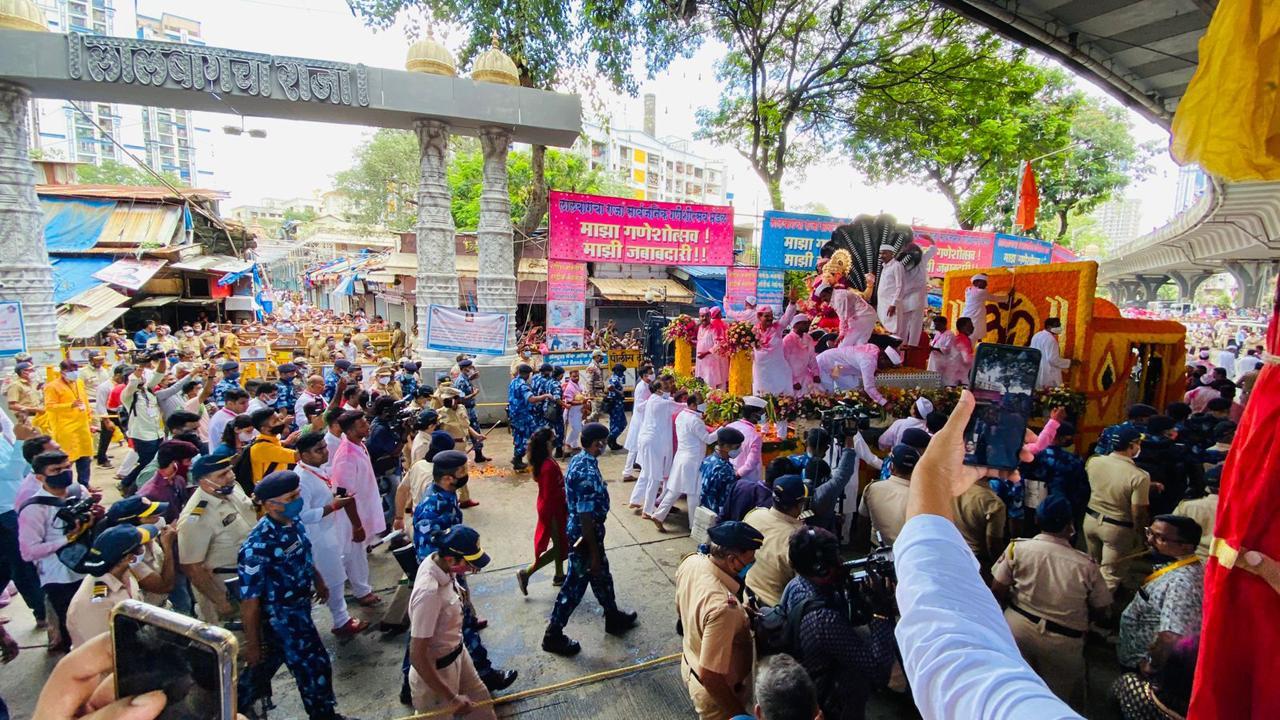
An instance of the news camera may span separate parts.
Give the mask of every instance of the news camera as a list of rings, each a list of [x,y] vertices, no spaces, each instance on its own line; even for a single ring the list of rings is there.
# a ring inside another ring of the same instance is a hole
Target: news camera
[[[822,428],[827,431],[832,440],[838,444],[851,435],[867,430],[870,426],[872,419],[881,417],[882,411],[878,406],[868,406],[853,400],[840,400],[835,407],[820,412],[820,423]]]
[[[843,566],[847,574],[842,591],[845,596],[851,623],[855,625],[866,625],[875,617],[893,617],[897,613],[894,592],[896,577],[892,547],[882,547],[873,551],[866,557],[844,562]]]

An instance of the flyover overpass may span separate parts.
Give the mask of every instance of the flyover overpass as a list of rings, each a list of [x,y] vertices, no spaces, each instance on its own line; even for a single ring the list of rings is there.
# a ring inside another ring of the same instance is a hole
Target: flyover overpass
[[[1018,43],[1048,55],[1102,88],[1125,106],[1167,128],[1198,64],[1198,44],[1218,3],[1214,0],[933,0],[938,3]],[[1240,304],[1253,307],[1280,262],[1280,183],[1229,183],[1214,180],[1208,191],[1167,225],[1113,249],[1112,258],[1101,262],[1098,280],[1118,303],[1139,303],[1154,299],[1157,288],[1171,281],[1176,284],[1181,298],[1190,298],[1204,280],[1218,272],[1231,273],[1241,291]]]

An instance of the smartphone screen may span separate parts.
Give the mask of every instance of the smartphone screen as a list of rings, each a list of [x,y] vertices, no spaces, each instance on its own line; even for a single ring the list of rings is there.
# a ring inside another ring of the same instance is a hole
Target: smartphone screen
[[[168,702],[158,718],[162,720],[221,720],[235,717],[233,700],[235,644],[231,637],[230,652],[225,651],[229,632],[156,608],[144,612],[149,617],[162,612],[187,626],[185,633],[117,611],[113,616],[113,631],[116,685],[119,698],[159,690],[165,691]]]
[[[1034,392],[1040,361],[1040,352],[1033,348],[991,343],[980,343],[976,351],[970,386],[977,403],[965,431],[965,464],[1003,469],[1017,469],[1028,420],[1032,410]]]

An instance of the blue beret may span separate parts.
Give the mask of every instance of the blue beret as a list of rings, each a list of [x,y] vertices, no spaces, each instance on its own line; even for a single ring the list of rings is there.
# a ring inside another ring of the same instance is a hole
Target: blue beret
[[[1126,427],[1117,432],[1113,450],[1122,450],[1143,438],[1143,433],[1134,428]]]
[[[724,427],[717,430],[716,443],[724,445],[739,445],[743,443],[745,439],[743,433],[735,428],[729,427]]]
[[[96,577],[101,577],[143,545],[157,537],[159,532],[155,525],[120,525],[108,529],[99,534],[81,564],[81,568],[86,572]]]
[[[909,428],[901,435],[901,443],[912,447],[918,450],[923,450],[927,447],[931,438],[930,434],[925,430],[918,428]]]
[[[800,475],[790,474],[775,479],[773,485],[773,493],[776,506],[790,506],[801,500],[808,498],[809,490]]]
[[[475,363],[470,359],[463,359],[457,363],[460,368],[470,367]]]
[[[223,452],[200,456],[193,463],[189,472],[190,479],[195,480],[211,474],[231,467],[232,461],[235,456],[234,453]]]
[[[1036,511],[1036,521],[1041,529],[1050,532],[1059,532],[1072,523],[1072,509],[1070,503],[1063,495],[1055,493],[1044,498]]]
[[[720,546],[735,551],[746,551],[760,548],[764,539],[762,533],[755,528],[743,522],[737,521],[725,521],[719,523],[708,531],[709,540]]]
[[[435,430],[431,434],[427,455],[433,457],[442,452],[453,450],[457,443],[449,432],[441,430]]]
[[[225,361],[220,367],[222,371],[227,372],[235,370],[239,368],[239,364],[234,361]]]
[[[593,443],[608,437],[608,429],[602,423],[588,423],[583,429],[581,433],[581,445],[585,447]]]
[[[892,466],[907,472],[911,471],[920,460],[920,453],[918,449],[910,445],[904,443],[900,443],[893,446],[891,450]]]
[[[254,496],[259,500],[269,500],[291,492],[299,487],[300,479],[296,472],[285,470],[271,473],[264,477],[254,488]]]
[[[286,363],[279,365],[277,369],[279,373],[297,372],[298,368],[295,364],[291,363]]]
[[[466,465],[468,461],[467,454],[454,450],[446,450],[436,454],[433,460],[433,470],[445,473],[449,473]]]

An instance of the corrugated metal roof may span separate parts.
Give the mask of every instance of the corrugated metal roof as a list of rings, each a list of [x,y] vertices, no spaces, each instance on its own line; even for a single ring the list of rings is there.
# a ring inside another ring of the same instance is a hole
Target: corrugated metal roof
[[[543,258],[521,258],[518,264],[517,279],[520,280],[537,282],[546,280],[548,269],[547,260]],[[415,276],[418,268],[416,255],[411,253],[392,253],[383,267],[387,272],[403,276]],[[478,256],[461,254],[456,256],[454,268],[459,277],[477,277],[479,264]],[[332,272],[327,267],[323,272]]]
[[[675,268],[693,278],[714,280],[717,279],[723,280],[726,276],[726,269],[723,267],[705,266],[679,266]]]
[[[84,291],[65,301],[63,305],[83,307],[93,310],[120,306],[129,299],[127,295],[118,292],[106,284],[100,284]]]
[[[54,304],[61,304],[84,291],[102,283],[92,277],[94,273],[112,264],[115,260],[110,257],[80,257],[52,256],[50,260],[53,269],[54,291]]]
[[[181,299],[177,296],[153,296],[139,301],[132,304],[132,308],[157,307],[167,305]]]
[[[107,244],[121,244],[149,249],[169,247],[174,241],[181,219],[181,210],[178,206],[158,205],[119,204],[112,213],[98,236],[98,243]]]
[[[41,198],[40,203],[45,216],[44,235],[47,250],[51,252],[73,252],[91,249],[97,242],[103,229],[115,210],[116,202],[108,200],[89,200],[65,198]]]
[[[251,269],[254,263],[223,255],[202,255],[183,262],[175,263],[170,266],[175,269],[202,272],[236,273],[245,272]]]
[[[666,293],[665,302],[691,303],[694,295],[685,287],[676,281],[668,279],[609,279],[591,278],[589,281],[605,299],[620,301],[643,301],[647,291],[653,290],[660,295],[664,289]]]
[[[65,303],[57,319],[57,330],[59,335],[72,338],[90,337],[96,334],[104,327],[126,312],[126,308],[121,307],[129,298],[105,285],[99,285],[78,294]]]

